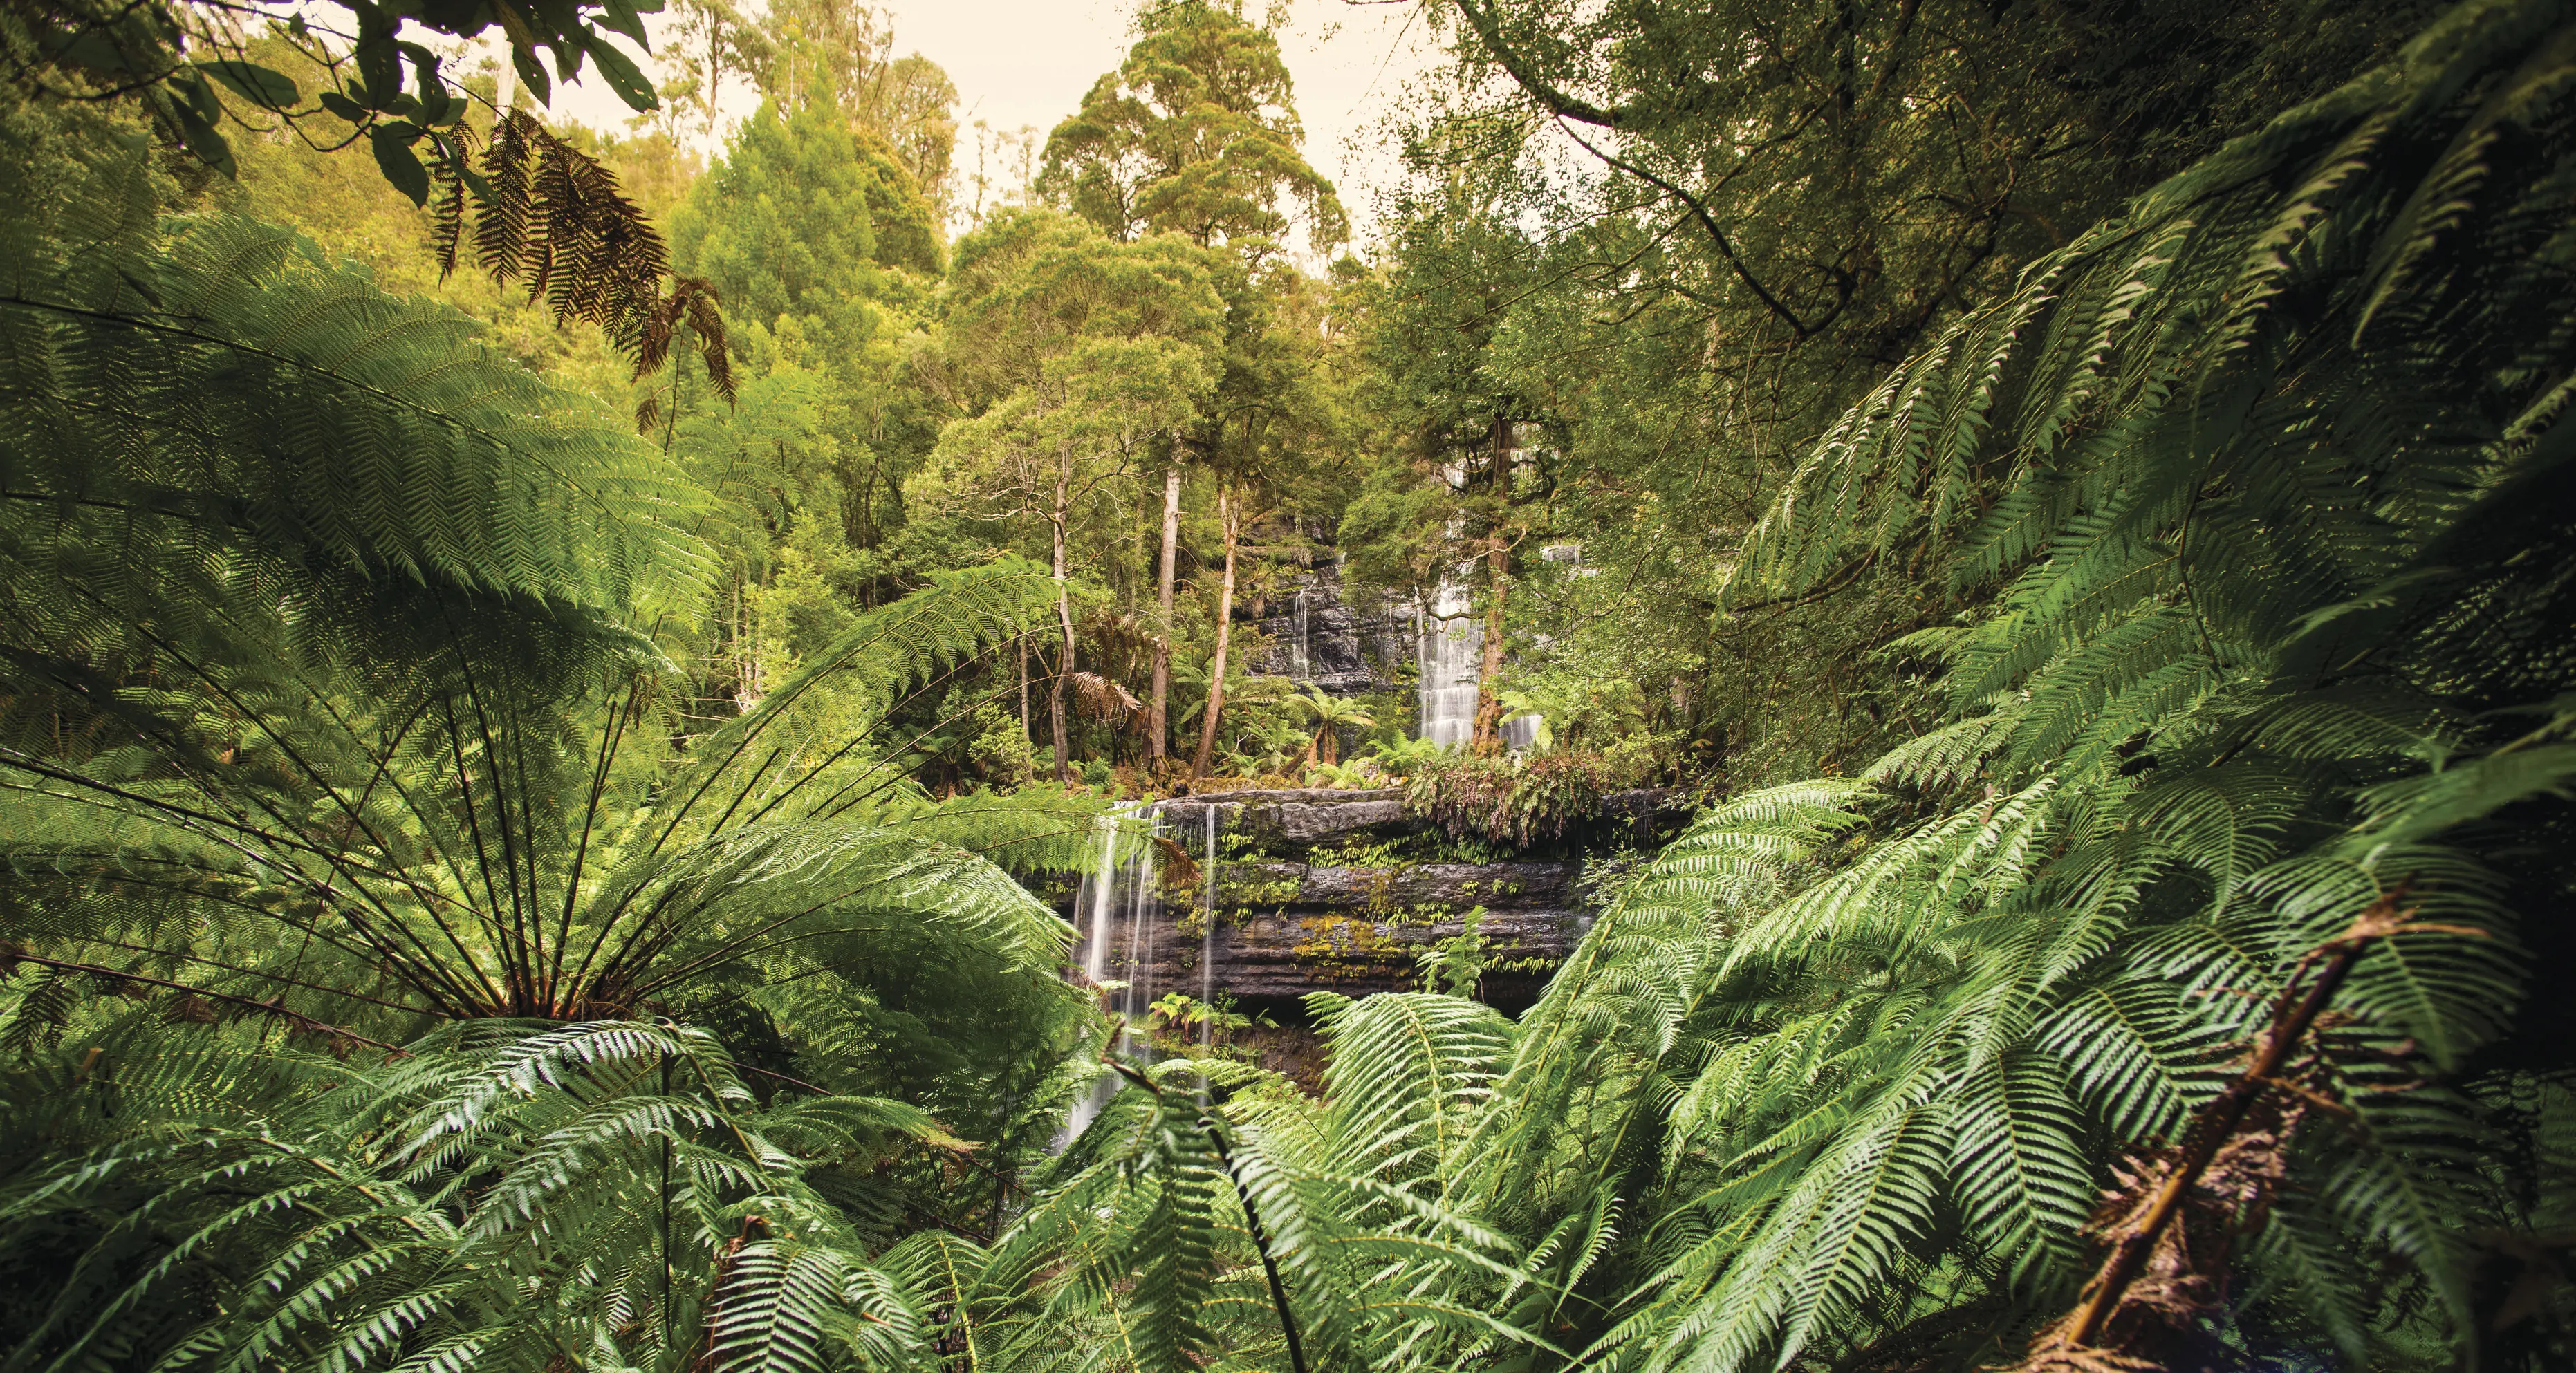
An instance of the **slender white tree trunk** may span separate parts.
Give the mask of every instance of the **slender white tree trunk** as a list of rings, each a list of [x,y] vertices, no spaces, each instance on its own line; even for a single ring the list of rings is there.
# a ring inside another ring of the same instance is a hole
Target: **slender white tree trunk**
[[[1193,783],[1205,776],[1217,737],[1219,716],[1222,709],[1230,639],[1231,610],[1236,578],[1236,563],[1241,511],[1240,504],[1221,489],[1218,496],[1220,520],[1223,528],[1224,560],[1220,599],[1217,614],[1217,639],[1210,673],[1209,694],[1192,771]]]
[[[1055,754],[1055,777],[1059,784],[1070,784],[1072,777],[1069,760],[1069,736],[1066,713],[1065,694],[1069,678],[1075,667],[1076,641],[1074,623],[1070,613],[1066,527],[1070,473],[1060,472],[1056,487],[1056,500],[1051,514],[1052,570],[1057,587],[1061,648],[1058,668],[1051,686],[1049,704],[1052,743]]]
[[[1167,471],[1164,492],[1164,512],[1158,582],[1159,622],[1153,663],[1151,697],[1147,726],[1149,764],[1161,764],[1167,756],[1167,716],[1175,590],[1176,551],[1180,512],[1181,472],[1177,464]]]

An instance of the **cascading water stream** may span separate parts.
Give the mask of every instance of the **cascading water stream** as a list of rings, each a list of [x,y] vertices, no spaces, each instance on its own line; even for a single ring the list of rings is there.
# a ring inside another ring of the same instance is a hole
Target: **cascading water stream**
[[[1099,852],[1092,872],[1084,874],[1077,889],[1077,911],[1088,911],[1088,935],[1084,946],[1083,967],[1087,982],[1096,985],[1106,980],[1112,933],[1110,922],[1111,901],[1114,895],[1118,832],[1114,819],[1104,817],[1095,823],[1100,833]]]
[[[1309,599],[1307,587],[1299,586],[1294,593],[1292,620],[1294,632],[1294,647],[1292,651],[1291,676],[1296,683],[1307,683],[1313,680]]]
[[[1452,748],[1465,748],[1472,742],[1482,669],[1484,626],[1465,591],[1445,576],[1437,586],[1430,609],[1418,612],[1418,725],[1415,737]],[[1537,719],[1532,714],[1502,722],[1498,729],[1504,746],[1514,750],[1528,749],[1535,742]]]
[[[1201,1043],[1203,1049],[1211,1047],[1214,1027],[1213,994],[1216,953],[1215,931],[1216,921],[1218,807],[1212,803],[1201,807],[1204,826],[1204,843],[1201,867],[1203,886],[1200,910],[1203,928],[1200,963],[1201,981],[1200,1003],[1202,1012]]]
[[[1465,748],[1472,738],[1483,643],[1482,628],[1464,591],[1443,577],[1428,608],[1419,612],[1418,665],[1418,738],[1452,748]]]
[[[1151,982],[1154,960],[1155,919],[1159,914],[1159,868],[1157,848],[1152,839],[1163,832],[1160,806],[1148,810],[1149,836],[1121,868],[1128,909],[1124,987],[1120,991],[1119,1007],[1127,1028],[1121,1030],[1121,1050],[1138,1054],[1140,1041],[1132,1028],[1146,1023],[1152,1003]],[[1142,1052],[1150,1056],[1150,1039],[1142,1041]]]
[[[1109,1006],[1121,1015],[1118,1050],[1132,1055],[1151,1051],[1128,1026],[1139,1023],[1150,1005],[1153,927],[1159,912],[1159,869],[1157,848],[1150,836],[1161,831],[1160,813],[1148,810],[1149,832],[1140,838],[1129,828],[1137,815],[1132,810],[1101,817],[1097,824],[1100,838],[1092,869],[1080,878],[1074,904],[1085,929],[1080,961],[1085,984],[1098,987],[1114,979],[1123,982]],[[1058,1146],[1085,1130],[1115,1091],[1115,1080],[1104,1080],[1074,1106]]]

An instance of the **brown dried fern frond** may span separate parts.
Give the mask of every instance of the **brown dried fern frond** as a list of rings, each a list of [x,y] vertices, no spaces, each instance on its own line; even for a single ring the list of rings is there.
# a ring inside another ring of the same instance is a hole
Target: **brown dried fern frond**
[[[1093,672],[1078,670],[1070,674],[1069,680],[1075,691],[1079,708],[1086,717],[1101,723],[1112,723],[1123,719],[1142,709],[1139,699],[1117,682]]]
[[[2230,1250],[2238,1238],[2260,1228],[2286,1181],[2290,1145],[2308,1112],[2349,1113],[2335,1095],[2325,1044],[2346,1018],[2330,1008],[2335,994],[2370,947],[2393,936],[2432,931],[2480,934],[2462,927],[2419,922],[2406,902],[2408,883],[2402,882],[2361,911],[2343,934],[2309,951],[2274,998],[2273,1021],[2249,1048],[2242,1073],[2196,1112],[2178,1143],[2136,1151],[2113,1171],[2117,1183],[2086,1229],[2108,1246],[2103,1263],[2073,1311],[2041,1332],[2010,1373],[2123,1373],[2211,1361],[2205,1315],[2224,1304]]]
[[[1194,896],[1198,892],[1204,873],[1197,857],[1181,844],[1166,836],[1156,835],[1151,839],[1159,854],[1157,870],[1159,884],[1168,899]]]
[[[674,274],[669,294],[651,301],[628,317],[629,334],[619,338],[620,348],[634,361],[633,379],[639,381],[664,367],[671,349],[684,325],[695,339],[698,357],[716,393],[730,404],[736,396],[736,384],[730,370],[729,353],[716,290],[704,280]],[[638,405],[638,429],[650,429],[659,413],[660,398],[650,394]]]
[[[2139,1256],[2122,1272],[2106,1265],[2075,1310],[2041,1334],[2014,1373],[2112,1373],[2206,1362],[2204,1317],[2226,1305],[2230,1253],[2237,1239],[2260,1226],[2287,1180],[2288,1148],[2313,1103],[2305,1091],[2262,1090],[2254,1094],[2216,1150],[2197,1166],[2189,1143],[2136,1151],[2113,1168],[2114,1182],[2086,1230],[2117,1254],[2136,1248]],[[2107,1282],[2121,1282],[2117,1291],[2105,1292]]]
[[[432,247],[444,276],[457,269],[467,235],[467,202],[471,198],[473,260],[498,283],[526,283],[530,303],[543,300],[560,324],[579,320],[600,327],[632,363],[638,381],[662,369],[682,326],[695,336],[697,353],[716,392],[730,404],[735,395],[726,334],[715,291],[706,282],[671,273],[664,239],[602,164],[558,137],[525,111],[503,111],[475,156],[475,136],[460,124],[452,137],[454,152],[431,169],[437,192]],[[660,406],[649,397],[638,413],[639,427],[649,427]]]

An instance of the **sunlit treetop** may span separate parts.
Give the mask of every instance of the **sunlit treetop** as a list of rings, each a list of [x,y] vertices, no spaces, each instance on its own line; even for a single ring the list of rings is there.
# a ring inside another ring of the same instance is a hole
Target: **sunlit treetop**
[[[1121,239],[1172,231],[1207,245],[1283,239],[1300,219],[1318,252],[1348,239],[1349,222],[1331,183],[1305,160],[1291,80],[1272,30],[1247,23],[1233,8],[1189,1],[1151,12],[1124,63],[1094,84],[1077,113],[1057,126],[1047,141],[1038,190]]]

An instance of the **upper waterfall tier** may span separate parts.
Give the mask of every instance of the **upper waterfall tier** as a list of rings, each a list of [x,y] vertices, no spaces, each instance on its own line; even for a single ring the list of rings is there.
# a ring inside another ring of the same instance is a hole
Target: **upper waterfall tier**
[[[1339,696],[1393,687],[1403,667],[1415,659],[1414,620],[1410,606],[1345,587],[1339,557],[1326,557],[1294,573],[1284,594],[1244,606],[1243,613],[1268,646],[1248,659],[1248,670],[1257,675],[1283,676]]]
[[[1427,607],[1345,588],[1340,558],[1328,556],[1294,573],[1284,594],[1245,607],[1245,613],[1267,645],[1248,659],[1248,670],[1257,675],[1285,677],[1338,696],[1394,687],[1407,663],[1417,668],[1415,737],[1463,748],[1472,738],[1484,653],[1484,623],[1463,583],[1443,580]],[[1535,738],[1536,720],[1526,717],[1501,724],[1503,744],[1514,749],[1528,748]]]

